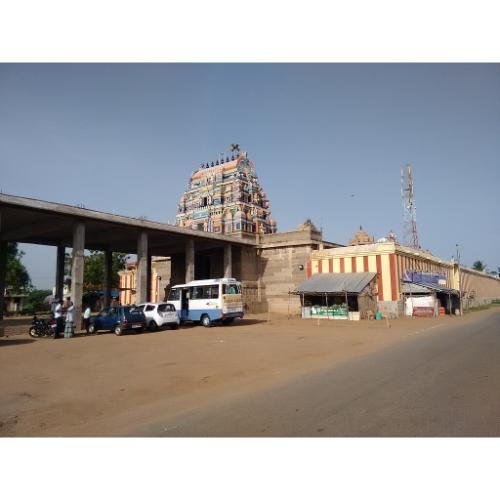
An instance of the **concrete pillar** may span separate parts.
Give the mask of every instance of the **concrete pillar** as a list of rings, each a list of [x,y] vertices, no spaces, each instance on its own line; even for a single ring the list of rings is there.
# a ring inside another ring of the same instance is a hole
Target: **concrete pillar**
[[[56,271],[55,290],[55,299],[63,299],[64,278],[65,264],[65,249],[66,249],[64,245],[58,245],[57,248]]]
[[[148,277],[148,236],[146,232],[141,232],[138,237],[137,250],[137,275],[136,286],[135,303],[137,304],[148,301],[148,290],[149,286],[147,281]]]
[[[5,279],[6,275],[7,257],[7,242],[0,241],[0,321],[3,320],[4,308]]]
[[[152,259],[151,255],[148,254],[147,263],[147,301],[151,302],[153,299],[152,276]]]
[[[224,277],[227,278],[232,277],[232,248],[231,244],[226,244],[224,248]]]
[[[194,240],[190,239],[186,241],[185,254],[185,281],[186,283],[194,280],[195,272],[195,259]]]
[[[75,315],[74,313],[75,330],[79,330],[81,326],[82,304],[84,272],[84,259],[85,237],[85,224],[82,222],[76,222],[73,228],[73,239],[71,288],[71,299],[74,304]]]
[[[111,298],[112,280],[112,258],[113,252],[107,249],[104,253],[104,270],[103,291],[104,307],[109,307]]]

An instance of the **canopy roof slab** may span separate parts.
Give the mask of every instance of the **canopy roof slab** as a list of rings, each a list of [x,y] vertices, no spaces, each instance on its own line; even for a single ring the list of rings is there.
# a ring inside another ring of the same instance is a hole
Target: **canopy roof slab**
[[[73,242],[73,228],[76,222],[85,223],[85,248],[92,250],[106,250],[135,254],[137,250],[137,236],[144,231],[148,236],[148,247],[151,255],[166,256],[178,253],[184,253],[186,242],[193,239],[196,251],[223,247],[229,244],[240,246],[256,246],[253,241],[178,227],[173,225],[142,219],[112,214],[69,205],[10,195],[0,194],[0,240],[24,243],[72,246]]]

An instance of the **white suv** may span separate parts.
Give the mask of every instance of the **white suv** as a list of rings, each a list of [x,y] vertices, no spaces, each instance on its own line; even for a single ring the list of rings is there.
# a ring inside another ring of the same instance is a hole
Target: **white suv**
[[[148,302],[137,305],[135,309],[141,309],[145,315],[147,327],[151,330],[156,330],[161,327],[168,326],[173,329],[177,329],[180,323],[179,316],[174,305],[167,303],[154,303]]]

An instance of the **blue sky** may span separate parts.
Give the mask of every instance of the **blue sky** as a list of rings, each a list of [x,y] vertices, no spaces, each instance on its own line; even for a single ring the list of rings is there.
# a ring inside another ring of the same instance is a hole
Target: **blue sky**
[[[95,209],[171,222],[175,219],[176,205],[192,170],[202,162],[216,160],[218,152],[227,151],[229,143],[238,142],[254,162],[280,231],[291,230],[309,217],[324,230],[325,239],[345,244],[360,225],[379,238],[392,230],[403,237],[399,169],[409,162],[414,168],[417,220],[421,244],[441,258],[450,259],[458,242],[466,265],[480,258],[493,270],[500,265],[498,192],[500,185],[500,64],[59,64],[0,64],[0,189],[5,193],[73,204]],[[51,287],[55,268],[55,249],[24,245],[25,262],[36,286]]]

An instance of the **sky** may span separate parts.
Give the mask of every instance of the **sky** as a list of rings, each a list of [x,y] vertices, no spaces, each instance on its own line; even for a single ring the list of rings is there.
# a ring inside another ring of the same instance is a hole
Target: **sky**
[[[467,265],[482,259],[491,271],[500,266],[500,234],[498,192],[500,184],[500,64],[173,64],[0,64],[0,190],[4,193],[66,203],[104,211],[174,223],[177,205],[191,174],[202,162],[215,161],[219,152],[227,152],[231,143],[238,143],[255,164],[260,181],[270,200],[272,213],[280,231],[292,230],[308,218],[323,229],[324,239],[346,245],[360,225],[377,239],[392,231],[403,240],[403,219],[401,195],[401,168],[408,163],[413,166],[418,231],[422,247],[449,261],[459,245],[462,262]],[[24,262],[36,287],[52,288],[55,274],[55,248],[21,244]]]

